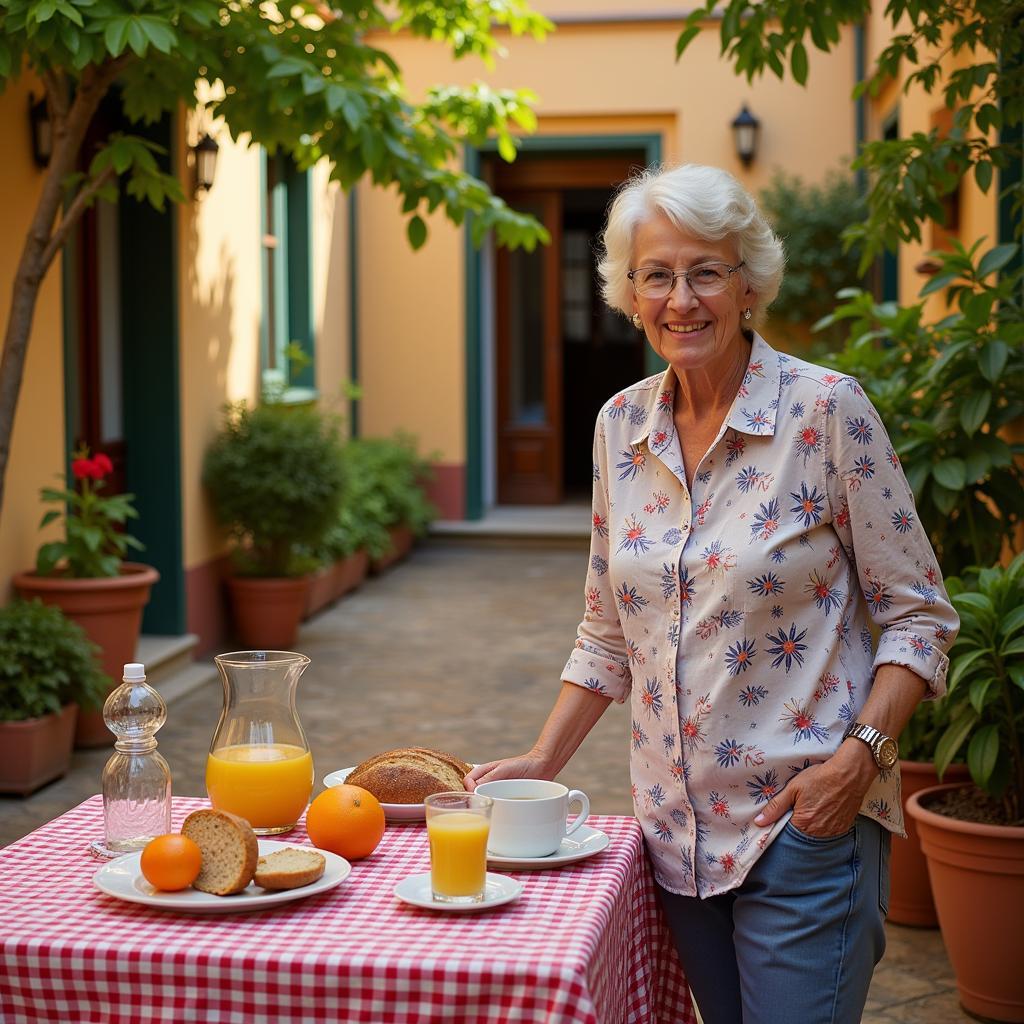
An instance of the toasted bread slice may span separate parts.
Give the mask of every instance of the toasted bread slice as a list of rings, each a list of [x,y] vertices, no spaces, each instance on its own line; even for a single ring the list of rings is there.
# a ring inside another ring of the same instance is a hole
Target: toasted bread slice
[[[221,896],[233,894],[246,888],[252,880],[258,860],[258,841],[248,821],[230,813],[214,809],[203,809],[191,813],[183,823],[181,832],[199,845],[202,856],[202,865],[199,875],[192,884],[198,890]]]
[[[256,885],[269,890],[281,890],[298,888],[315,882],[324,874],[326,863],[325,858],[317,851],[289,848],[277,851],[264,857],[259,858],[254,879]]]

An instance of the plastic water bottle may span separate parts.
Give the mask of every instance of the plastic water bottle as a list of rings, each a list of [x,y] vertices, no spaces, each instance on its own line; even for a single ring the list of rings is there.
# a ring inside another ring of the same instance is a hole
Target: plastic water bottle
[[[125,664],[122,684],[110,693],[103,707],[104,721],[115,737],[115,753],[109,758],[102,775],[102,788],[105,836],[91,845],[92,851],[99,856],[114,857],[142,849],[153,837],[171,832],[171,774],[167,762],[157,750],[156,733],[166,722],[166,705],[158,693],[146,683],[145,669],[142,663]]]

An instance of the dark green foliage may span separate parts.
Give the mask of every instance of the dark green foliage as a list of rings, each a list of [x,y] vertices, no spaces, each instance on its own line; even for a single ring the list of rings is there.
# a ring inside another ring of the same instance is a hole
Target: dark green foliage
[[[29,602],[15,601],[0,609],[0,721],[19,721],[59,712],[64,705],[74,701],[83,707],[96,708],[101,707],[107,688],[107,680],[98,665],[99,649],[89,641],[81,627],[64,616],[58,608],[44,605],[37,599]]]
[[[203,482],[209,492],[218,521],[228,529],[236,544],[236,566],[245,575],[274,577],[300,574],[310,568],[299,555],[300,549],[317,547],[337,520],[344,489],[345,475],[337,424],[313,408],[266,404],[251,409],[243,402],[227,409],[223,428],[209,448],[204,462]]]
[[[425,497],[424,485],[429,479],[429,463],[417,454],[415,440],[406,435],[388,439],[360,439],[351,441],[344,447],[343,460],[347,482],[344,502],[337,520],[326,540],[331,557],[342,557],[364,547],[372,557],[379,557],[387,551],[390,544],[388,530],[391,526],[408,525],[418,536],[423,534],[438,512]]]
[[[923,302],[903,309],[892,303],[876,303],[868,292],[847,292],[844,303],[825,322],[842,326],[850,333],[846,349],[831,361],[860,380],[885,421],[915,496],[918,510],[945,572],[959,573],[966,566],[997,562],[1004,544],[1014,544],[1024,510],[1024,473],[1016,456],[1024,453],[1024,446],[1007,442],[999,433],[1024,415],[1024,318],[1020,273],[1007,274],[993,284],[990,275],[1014,259],[1018,246],[998,246],[980,255],[980,242],[967,251],[960,247],[942,256],[941,269],[923,290],[922,295],[947,287],[954,308],[936,324],[923,323]]]
[[[953,667],[948,679],[947,714],[949,723],[935,750],[936,767],[941,773],[966,743],[967,762],[973,781],[1002,805],[1008,823],[1024,824],[1024,553],[1018,555],[1010,566],[968,570],[963,579],[952,577],[946,583],[961,619],[961,630],[953,649]]]
[[[832,311],[836,294],[840,289],[862,285],[862,276],[858,269],[859,247],[844,248],[840,240],[843,232],[866,215],[866,202],[851,177],[837,172],[829,174],[822,185],[810,186],[797,176],[779,172],[761,195],[761,204],[786,248],[786,271],[778,297],[772,304],[770,315],[773,328],[785,329],[786,325],[812,325]],[[824,339],[831,348],[845,340],[845,331],[835,326],[824,329]]]

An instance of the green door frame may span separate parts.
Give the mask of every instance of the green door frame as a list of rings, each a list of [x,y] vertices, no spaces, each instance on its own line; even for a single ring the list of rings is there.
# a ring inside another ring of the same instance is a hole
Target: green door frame
[[[144,633],[181,635],[186,628],[182,525],[181,455],[180,434],[177,204],[168,203],[162,212],[123,193],[119,205],[119,224],[123,408],[123,431],[126,442],[125,478],[127,490],[134,494],[139,517],[129,529],[146,547],[137,559],[155,567],[161,574],[142,617]],[[75,366],[78,345],[76,259],[63,260],[65,428],[67,452],[73,443],[74,405],[78,391]],[[164,148],[157,160],[167,174],[175,165],[175,119],[167,115],[154,125],[133,125],[131,130]]]
[[[483,362],[482,343],[483,333],[481,299],[481,253],[472,243],[470,226],[468,222],[464,228],[466,354],[465,364],[466,464],[465,516],[467,520],[479,520],[484,514],[483,487],[483,389],[482,370]],[[662,153],[662,135],[653,134],[561,135],[527,137],[521,141],[520,152],[525,153],[585,153],[589,155],[627,150],[641,150],[648,166],[660,163]],[[498,151],[496,143],[490,142],[481,147],[465,146],[464,167],[469,174],[479,177],[483,155]],[[665,366],[649,348],[645,358],[649,374],[657,372]]]

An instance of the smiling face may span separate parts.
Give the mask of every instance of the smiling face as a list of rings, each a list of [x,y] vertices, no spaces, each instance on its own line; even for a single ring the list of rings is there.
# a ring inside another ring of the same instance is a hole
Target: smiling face
[[[742,270],[731,275],[725,289],[716,295],[697,297],[682,277],[677,279],[671,293],[666,297],[654,299],[633,294],[633,308],[641,317],[646,335],[654,350],[678,372],[698,370],[714,373],[716,368],[729,366],[736,359],[736,347],[744,343],[741,329],[743,310],[754,305],[757,295],[747,286]],[[707,241],[682,232],[665,215],[657,214],[637,227],[633,249],[633,268],[659,266],[678,271],[713,261],[735,266],[740,260],[731,240]]]

